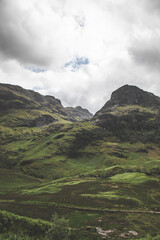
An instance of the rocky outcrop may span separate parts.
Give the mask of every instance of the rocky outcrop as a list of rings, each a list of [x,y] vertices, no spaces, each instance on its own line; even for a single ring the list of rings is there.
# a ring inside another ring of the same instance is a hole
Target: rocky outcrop
[[[97,112],[93,118],[95,122],[95,124],[108,130],[108,131],[112,131],[112,135],[116,133],[121,139],[123,135],[123,140],[129,140],[135,138],[137,142],[139,140],[143,141],[145,139],[153,141],[159,141],[160,137],[160,131],[159,133],[160,125],[160,98],[151,93],[142,90],[134,86],[125,85],[112,93],[111,98],[104,106],[101,110]]]
[[[124,85],[112,93],[111,98],[102,108],[102,109],[98,111],[96,115],[109,109],[109,108],[122,106],[131,105],[136,105],[144,107],[158,108],[159,107],[160,109],[160,98],[151,93],[145,91],[135,86],[128,85]]]
[[[128,110],[126,114],[119,115],[114,112],[115,111],[112,112],[104,113],[100,115],[95,119],[95,123],[100,126],[106,129],[110,130],[131,129],[135,131],[150,130],[150,129],[155,130],[159,128],[160,126],[160,113],[157,112],[155,113],[144,111],[140,111],[138,108],[137,110],[129,111]]]

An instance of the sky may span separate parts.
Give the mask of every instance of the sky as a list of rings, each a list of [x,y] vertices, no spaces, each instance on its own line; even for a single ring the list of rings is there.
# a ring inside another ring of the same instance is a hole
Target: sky
[[[63,106],[81,106],[88,109],[93,113],[99,110],[109,99],[112,92],[123,85],[128,84],[135,85],[147,91],[149,91],[159,96],[160,90],[160,0],[56,0],[0,0],[0,82],[18,85],[24,88],[37,91],[44,95],[51,95],[61,100]]]

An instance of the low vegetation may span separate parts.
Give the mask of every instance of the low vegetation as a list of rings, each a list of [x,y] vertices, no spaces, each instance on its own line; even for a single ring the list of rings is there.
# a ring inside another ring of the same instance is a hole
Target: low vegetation
[[[159,239],[160,229],[160,195],[159,191],[160,181],[160,147],[159,143],[160,137],[158,117],[159,112],[158,107],[137,105],[118,106],[103,110],[88,121],[71,122],[59,101],[55,99],[46,98],[38,95],[38,102],[34,96],[33,92],[23,94],[23,89],[17,90],[10,88],[10,95],[3,89],[7,98],[0,107],[1,114],[0,119],[0,233],[0,239],[17,240],[65,239],[78,240],[96,240],[106,238],[114,240],[121,239],[136,239],[155,240]]]

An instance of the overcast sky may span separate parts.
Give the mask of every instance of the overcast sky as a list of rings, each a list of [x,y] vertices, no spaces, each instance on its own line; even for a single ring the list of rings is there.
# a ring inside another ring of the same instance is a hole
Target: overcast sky
[[[46,95],[52,95],[61,100],[64,106],[75,106],[80,105],[88,109],[93,113],[101,108],[110,97],[112,91],[125,84],[131,84],[160,95],[160,0],[29,0],[25,1],[19,0],[0,0],[0,82],[5,83],[16,84],[28,89],[32,89]]]

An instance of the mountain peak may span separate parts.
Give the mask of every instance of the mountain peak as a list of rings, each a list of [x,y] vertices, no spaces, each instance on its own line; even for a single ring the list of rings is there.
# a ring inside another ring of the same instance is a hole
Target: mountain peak
[[[134,105],[138,105],[146,107],[155,107],[160,106],[160,98],[151,93],[150,93],[139,88],[135,86],[131,85],[124,85],[116,90],[112,93],[111,98],[104,106],[101,110],[104,110],[113,107],[117,106]]]

